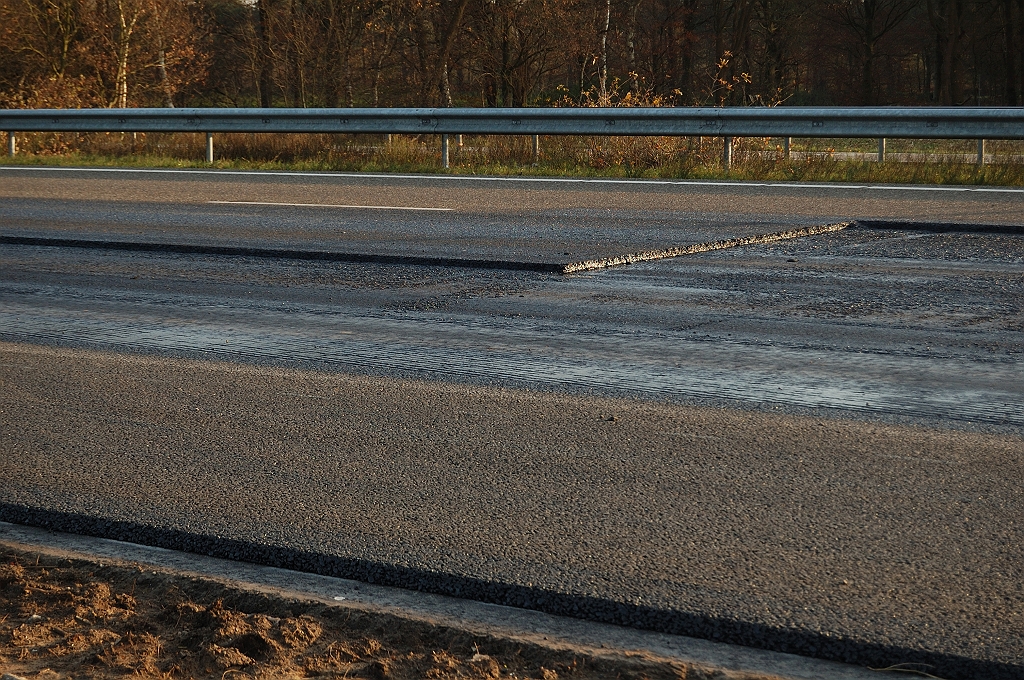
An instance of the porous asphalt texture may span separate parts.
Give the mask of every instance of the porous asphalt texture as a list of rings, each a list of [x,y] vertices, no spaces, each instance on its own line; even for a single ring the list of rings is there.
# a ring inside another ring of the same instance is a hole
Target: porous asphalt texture
[[[1024,677],[1020,487],[1024,445],[1021,433],[1021,236],[863,229],[568,278],[525,272],[454,274],[446,268],[369,266],[0,246],[0,410],[3,519],[297,568],[879,667],[919,661],[940,677]],[[1020,194],[892,192],[882,200],[867,192],[795,189],[600,185],[455,186],[447,180],[318,179],[137,175],[115,180],[104,175],[4,170],[4,215],[31,213],[29,190],[67,202],[68,223],[31,228],[99,233],[144,226],[124,198],[172,202],[190,194],[189,221],[221,209],[201,206],[194,193],[206,184],[246,199],[355,203],[361,198],[453,199],[505,226],[478,234],[481,244],[516,222],[517,206],[601,209],[622,231],[656,204],[682,221],[717,203],[735,224],[817,220],[903,218],[1012,225]]]

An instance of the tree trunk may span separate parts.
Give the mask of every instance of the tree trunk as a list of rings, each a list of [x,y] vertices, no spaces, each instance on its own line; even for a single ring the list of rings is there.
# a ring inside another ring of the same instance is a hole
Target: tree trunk
[[[601,45],[600,58],[601,62],[600,66],[599,81],[599,106],[608,106],[609,102],[609,95],[607,89],[608,67],[607,38],[610,29],[611,7],[611,0],[606,0],[606,5],[605,18],[600,40]]]
[[[862,74],[862,85],[861,100],[863,106],[872,106],[874,102],[873,64],[875,55],[875,45],[877,38],[875,31],[875,12],[877,8],[877,0],[865,0],[863,4],[863,36],[864,60]]]
[[[956,66],[956,57],[962,35],[961,15],[963,7],[962,0],[928,0],[927,5],[930,21],[935,31],[938,66],[936,70],[938,99],[941,104],[949,106],[959,103],[960,95]]]
[[[1013,0],[1001,0],[1004,42],[1005,95],[1005,104],[1009,106],[1018,106],[1018,99],[1017,81],[1018,83],[1017,67],[1016,23],[1014,19]]]
[[[875,102],[874,95],[873,70],[874,53],[874,47],[872,43],[865,45],[865,58],[862,70],[862,88],[861,97],[862,105],[867,106],[873,106]]]
[[[639,93],[639,78],[636,55],[635,39],[637,34],[638,14],[639,8],[642,0],[631,0],[628,10],[628,21],[626,38],[627,56],[629,64],[632,87],[634,93]]]
[[[582,54],[578,56],[579,72],[579,77],[578,82],[580,103],[582,103],[584,90],[586,82],[586,70],[588,59],[587,55]]]
[[[291,0],[290,7],[291,38],[288,53],[288,61],[291,73],[291,98],[294,106],[305,109],[306,105],[303,59],[305,50],[302,49],[303,36],[299,21],[297,5],[297,0]]]
[[[167,108],[174,108],[173,100],[168,80],[165,59],[165,51],[161,48],[158,52],[158,72],[164,96],[164,103]]]
[[[715,52],[714,57],[716,61],[725,58],[725,34],[727,22],[731,11],[731,7],[727,6],[725,0],[715,0],[713,4],[713,26],[715,45]]]
[[[499,74],[500,86],[498,106],[511,107],[510,80],[511,76],[510,72],[511,54],[511,50],[509,32],[511,30],[503,17],[502,22],[501,61]]]
[[[447,101],[451,107],[451,98],[448,77],[448,67],[455,38],[458,33],[469,0],[458,0],[444,33],[441,37],[438,62],[439,72],[438,86],[441,91],[443,101]]]
[[[257,0],[257,16],[259,45],[258,50],[258,65],[259,69],[258,80],[258,93],[261,107],[267,108],[271,107],[271,30],[269,24],[269,11],[267,5],[268,0]]]
[[[1018,104],[1024,104],[1024,0],[1017,0],[1016,15],[1017,20],[1015,30],[1016,31],[1017,63],[1016,73],[1018,78],[1017,83]]]
[[[115,100],[114,105],[118,108],[127,108],[128,100],[128,68],[132,34],[139,18],[140,11],[135,8],[128,10],[122,0],[118,0],[117,5],[118,17],[118,29],[116,53]]]
[[[693,104],[693,64],[696,42],[695,26],[696,16],[696,0],[683,0],[682,4],[683,17],[681,43],[679,63],[679,73],[676,79],[676,86],[679,90],[684,104]]]
[[[728,78],[733,82],[737,82],[736,70],[738,64],[745,63],[749,58],[749,50],[750,26],[753,9],[753,0],[735,0],[733,31],[730,51],[733,55],[727,67]],[[737,98],[735,90],[729,92],[731,100],[735,103]]]
[[[447,64],[442,64],[442,71],[441,94],[442,106],[451,108],[453,105],[449,77],[449,69]]]

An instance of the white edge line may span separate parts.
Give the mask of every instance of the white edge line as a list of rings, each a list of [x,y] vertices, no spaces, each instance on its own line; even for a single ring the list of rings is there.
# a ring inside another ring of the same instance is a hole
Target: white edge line
[[[84,168],[0,165],[0,170],[12,170],[117,173],[240,176],[265,176],[327,178],[385,179],[405,179],[494,182],[549,183],[611,184],[642,186],[703,186],[716,187],[851,190],[938,192],[965,193],[997,193],[1024,194],[1024,188],[960,186],[938,186],[848,184],[724,181],[597,178],[512,177],[461,175],[338,173],[289,172],[252,170],[246,171],[189,169],[119,168]]]
[[[245,201],[225,201],[209,200],[207,204],[230,205],[277,206],[290,207],[333,208],[356,209],[394,210],[417,211],[452,211],[452,208],[430,207],[390,206],[366,205],[317,204],[273,202]]]

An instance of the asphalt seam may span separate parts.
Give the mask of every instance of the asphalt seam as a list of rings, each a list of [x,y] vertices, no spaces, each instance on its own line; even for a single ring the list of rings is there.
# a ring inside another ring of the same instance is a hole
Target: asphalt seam
[[[792,628],[782,628],[738,619],[710,616],[699,612],[665,609],[643,604],[488,580],[479,578],[290,548],[174,529],[0,502],[0,521],[274,567],[471,600],[626,627],[875,668],[914,664],[930,667],[935,674],[955,680],[984,677],[993,680],[1015,680],[1021,678],[1021,665],[974,659],[957,655]]]
[[[820,225],[773,233],[728,239],[685,246],[639,252],[607,258],[582,261],[564,265],[561,273],[565,274],[677,257],[745,246],[769,243],[841,231],[855,224],[854,222],[842,222],[833,224]]]

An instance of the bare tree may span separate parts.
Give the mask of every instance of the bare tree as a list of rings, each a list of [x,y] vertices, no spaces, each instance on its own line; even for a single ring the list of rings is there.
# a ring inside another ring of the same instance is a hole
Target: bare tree
[[[876,103],[874,70],[877,56],[878,41],[898,27],[917,6],[919,0],[842,0],[830,3],[829,9],[837,21],[854,35],[859,47],[861,66],[861,105],[872,105]]]
[[[611,0],[605,0],[604,9],[603,27],[600,31],[600,53],[599,86],[599,106],[607,106],[609,102],[609,96],[607,88],[608,72],[608,34],[610,29],[611,15]]]
[[[936,91],[939,102],[945,105],[960,103],[960,92],[957,66],[958,50],[965,35],[963,24],[965,0],[926,0],[928,17],[935,34],[937,67],[936,72],[937,84]]]

